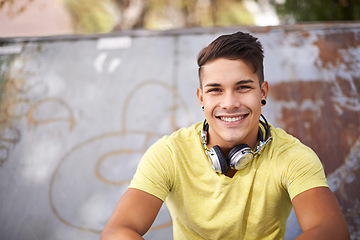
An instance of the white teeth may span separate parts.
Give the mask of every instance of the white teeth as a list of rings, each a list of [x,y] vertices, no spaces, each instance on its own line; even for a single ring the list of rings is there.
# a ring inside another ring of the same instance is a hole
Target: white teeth
[[[239,117],[221,117],[221,120],[228,122],[233,122],[238,121],[244,118],[245,116],[246,115]]]

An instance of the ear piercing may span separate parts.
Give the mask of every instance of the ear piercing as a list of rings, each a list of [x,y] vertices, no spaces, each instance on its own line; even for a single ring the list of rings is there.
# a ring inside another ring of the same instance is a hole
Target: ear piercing
[[[204,111],[204,106],[201,106],[201,110]]]
[[[262,98],[261,103],[263,106],[267,104],[265,103],[267,103],[265,99],[263,99]]]

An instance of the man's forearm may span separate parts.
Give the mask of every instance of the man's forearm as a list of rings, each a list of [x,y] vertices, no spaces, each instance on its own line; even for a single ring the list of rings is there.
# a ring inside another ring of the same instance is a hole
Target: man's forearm
[[[346,229],[335,227],[323,226],[319,226],[308,230],[307,231],[302,233],[296,240],[313,240],[311,239],[318,240],[349,240],[350,238],[349,233]]]
[[[121,229],[111,230],[104,230],[101,235],[100,240],[143,240],[142,236],[135,231],[129,228],[119,228]]]

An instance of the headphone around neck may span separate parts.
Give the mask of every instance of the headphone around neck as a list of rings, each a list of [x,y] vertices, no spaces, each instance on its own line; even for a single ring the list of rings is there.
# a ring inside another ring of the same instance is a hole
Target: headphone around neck
[[[263,133],[259,125],[259,129],[258,134],[260,141],[254,152],[247,144],[238,145],[231,149],[227,157],[226,157],[221,149],[218,145],[215,146],[210,149],[207,148],[207,137],[209,126],[205,118],[203,125],[203,129],[201,131],[201,137],[204,145],[204,149],[209,159],[212,164],[213,169],[217,172],[222,174],[226,174],[232,168],[238,170],[245,168],[255,157],[261,153],[264,148],[272,139],[270,135],[270,128],[267,121],[261,113],[261,117],[265,120],[263,121],[259,120],[260,124],[264,127],[265,131],[265,138],[263,137]]]

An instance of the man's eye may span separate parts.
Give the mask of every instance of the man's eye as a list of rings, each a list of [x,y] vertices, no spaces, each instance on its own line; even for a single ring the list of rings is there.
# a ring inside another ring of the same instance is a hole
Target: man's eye
[[[251,89],[251,87],[249,86],[243,85],[245,86],[239,86],[238,89],[243,90]]]
[[[221,92],[221,89],[217,88],[211,88],[213,89],[209,89],[208,92]]]

